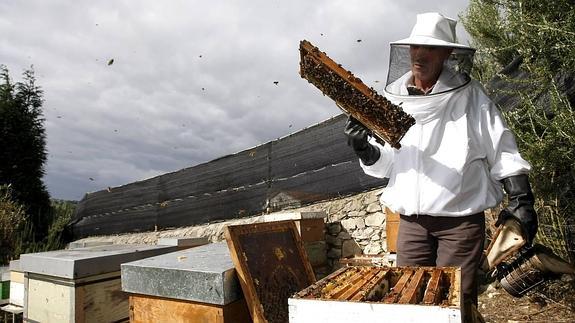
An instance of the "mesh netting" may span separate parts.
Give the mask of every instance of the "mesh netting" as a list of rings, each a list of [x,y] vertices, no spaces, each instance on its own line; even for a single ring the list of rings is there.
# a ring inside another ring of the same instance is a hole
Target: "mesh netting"
[[[410,49],[409,45],[405,45],[391,44],[390,55],[390,61],[385,91],[397,95],[402,95],[398,93],[395,86],[390,86],[399,80],[411,71]],[[448,69],[457,75],[456,82],[450,84],[451,88],[441,91],[441,93],[460,87],[468,83],[471,77],[469,77],[473,64],[474,49],[462,48],[454,48],[450,56],[444,63],[444,69]]]

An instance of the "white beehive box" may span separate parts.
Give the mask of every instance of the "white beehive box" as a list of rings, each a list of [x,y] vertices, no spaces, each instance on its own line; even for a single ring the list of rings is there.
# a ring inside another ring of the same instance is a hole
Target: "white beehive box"
[[[110,245],[26,254],[20,256],[20,268],[24,275],[25,290],[24,299],[24,321],[33,322],[115,322],[128,320],[129,314],[129,308],[128,295],[121,291],[120,264],[178,250],[173,246],[131,245]]]
[[[462,322],[462,308],[460,290],[460,269],[453,267],[390,267],[368,266],[351,266],[342,268],[298,293],[288,300],[290,323],[305,323],[371,322]]]
[[[10,261],[10,293],[9,302],[10,304],[22,307],[24,306],[24,291],[25,279],[24,274],[21,269],[19,260]]]

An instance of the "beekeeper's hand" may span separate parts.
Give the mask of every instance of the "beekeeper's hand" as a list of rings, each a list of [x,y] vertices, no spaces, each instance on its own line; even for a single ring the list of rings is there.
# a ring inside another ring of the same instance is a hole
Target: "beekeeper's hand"
[[[522,229],[523,235],[530,245],[531,244],[536,234],[538,227],[538,222],[537,215],[534,208],[534,197],[529,182],[528,175],[524,174],[509,177],[502,180],[505,192],[507,193],[509,202],[507,208],[502,211],[499,215],[496,225],[497,226],[505,222],[508,218],[512,218],[519,222]]]
[[[348,139],[348,145],[352,147],[357,155],[366,166],[372,165],[378,160],[380,156],[380,152],[378,148],[372,145],[368,141],[368,135],[370,132],[366,127],[357,120],[350,116],[347,121],[344,132]]]

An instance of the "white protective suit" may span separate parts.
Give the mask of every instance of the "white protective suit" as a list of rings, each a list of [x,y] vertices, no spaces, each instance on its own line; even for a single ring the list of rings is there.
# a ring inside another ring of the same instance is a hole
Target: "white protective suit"
[[[374,138],[370,138],[370,143],[378,147],[381,155],[375,164],[367,166],[360,162],[366,174],[382,178],[387,177],[390,181],[381,196],[381,203],[396,212],[407,215],[420,214],[440,216],[463,216],[477,213],[499,204],[503,197],[502,185],[499,180],[511,176],[528,173],[531,166],[520,156],[514,136],[506,125],[494,103],[488,97],[483,88],[477,81],[473,80],[453,90],[453,84],[462,84],[453,81],[458,75],[445,68],[429,96],[407,96],[407,84],[412,78],[410,72],[388,86],[397,87],[392,91],[386,91],[386,98],[395,104],[400,104],[404,111],[415,118],[416,124],[410,128],[401,141],[401,148],[397,150],[387,145],[383,146],[377,143]]]

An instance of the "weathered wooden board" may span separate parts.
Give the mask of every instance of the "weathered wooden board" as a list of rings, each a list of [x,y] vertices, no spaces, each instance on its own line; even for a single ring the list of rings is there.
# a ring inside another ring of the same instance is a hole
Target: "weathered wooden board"
[[[384,298],[383,302],[386,303],[396,303],[401,295],[402,292],[405,287],[409,281],[414,272],[413,270],[405,270],[404,269],[403,274],[393,288],[393,290]]]
[[[382,295],[389,290],[389,285],[388,281],[384,281],[390,272],[389,270],[379,270],[381,271],[376,271],[376,273],[365,285],[362,291],[358,292],[351,300],[355,301],[359,301],[369,299],[381,299]]]
[[[400,217],[399,213],[396,213],[390,210],[389,208],[385,207],[386,223],[386,239],[388,252],[397,252],[397,241],[399,226]]]
[[[323,218],[319,219],[306,219],[297,221],[296,224],[301,235],[302,241],[307,242],[321,241],[325,240],[325,223]]]
[[[432,273],[429,281],[428,286],[423,298],[423,304],[436,304],[441,297],[442,289],[441,284],[442,286],[442,273],[440,269],[435,269]]]
[[[315,280],[314,274],[293,221],[279,221],[226,227],[225,233],[226,238],[244,295],[248,304],[251,316],[254,322],[288,322],[288,306],[287,301],[290,296],[312,284]]]
[[[113,322],[124,321],[128,319],[128,308],[129,310],[128,294],[121,290],[121,284],[120,273],[116,272],[117,278],[90,283],[77,287],[75,293],[76,322]]]
[[[263,222],[269,222],[291,220],[295,222],[300,237],[303,242],[308,242],[325,241],[325,218],[327,218],[325,211],[317,211],[313,212],[280,212],[263,215]]]
[[[249,323],[251,321],[245,299],[241,299],[225,305],[220,305],[189,301],[166,298],[144,295],[133,294],[129,296],[130,306],[130,323],[162,323],[166,322],[177,323],[202,323],[206,322],[215,323]]]
[[[426,288],[425,287],[426,279],[426,273],[424,269],[420,268],[415,273],[407,286],[405,291],[398,301],[399,304],[415,304],[420,302],[417,300],[423,296],[422,287]]]

